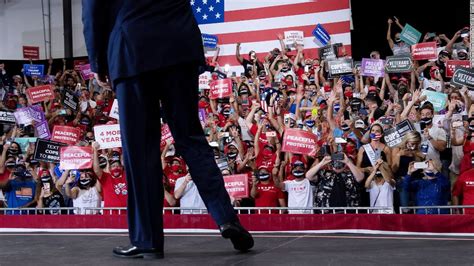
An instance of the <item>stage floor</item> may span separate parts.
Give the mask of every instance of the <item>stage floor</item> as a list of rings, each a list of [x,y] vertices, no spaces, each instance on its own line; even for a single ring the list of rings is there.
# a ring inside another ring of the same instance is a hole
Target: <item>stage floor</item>
[[[127,234],[110,233],[0,233],[0,265],[100,265],[150,265],[154,264],[167,265],[323,265],[410,265],[419,264],[442,265],[473,265],[474,237],[409,236],[364,235],[354,234],[254,234],[256,247],[249,253],[239,253],[234,251],[230,242],[215,234],[166,234],[165,258],[161,260],[119,259],[112,256],[112,248],[116,245],[128,244]]]

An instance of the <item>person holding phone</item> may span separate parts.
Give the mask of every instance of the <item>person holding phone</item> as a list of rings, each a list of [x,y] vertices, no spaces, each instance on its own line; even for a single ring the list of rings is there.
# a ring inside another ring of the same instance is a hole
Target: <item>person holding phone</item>
[[[391,170],[388,164],[382,160],[378,159],[372,172],[369,176],[365,182],[365,187],[370,195],[370,207],[382,207],[393,208],[394,204],[393,199],[394,192],[396,183],[392,176]],[[392,214],[394,210],[384,209],[370,211],[373,213],[377,213]]]
[[[38,205],[37,203],[37,208],[49,208],[43,213],[48,214],[71,214],[66,211],[56,210],[54,209],[66,207],[63,195],[61,193],[58,189],[53,179],[48,170],[42,170],[39,175],[40,182],[37,183],[38,188],[36,189],[40,191],[37,199]]]

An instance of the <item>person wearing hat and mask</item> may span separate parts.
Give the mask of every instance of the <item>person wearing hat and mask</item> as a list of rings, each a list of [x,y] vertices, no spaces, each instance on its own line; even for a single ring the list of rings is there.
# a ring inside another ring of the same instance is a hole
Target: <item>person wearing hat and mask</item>
[[[79,179],[76,178],[76,173],[72,172],[74,171],[66,170],[64,171],[61,176],[57,183],[57,187],[65,187],[65,195],[72,199],[73,203],[73,207],[77,207],[81,209],[75,210],[75,214],[98,214],[98,210],[91,210],[87,211],[82,208],[87,208],[89,207],[94,208],[98,208],[101,206],[102,196],[101,198],[102,189],[101,185],[93,171],[89,169],[79,171]]]
[[[255,207],[286,207],[286,196],[281,189],[275,186],[273,180],[272,176],[276,173],[278,173],[278,167],[273,169],[272,168],[273,173],[265,166],[260,166],[253,178],[252,187],[250,192],[250,196],[255,200]],[[277,211],[266,211],[262,210],[261,213],[280,213]]]
[[[316,187],[315,196],[315,207],[357,207],[360,203],[360,196],[358,192],[358,184],[364,179],[364,175],[362,172],[345,153],[338,153],[337,155],[342,155],[342,160],[336,160],[329,156],[324,156],[320,162],[316,161],[306,174],[306,177],[314,183]]]
[[[6,180],[0,181],[0,189],[2,189],[5,194],[6,201],[9,208],[32,208],[36,206],[39,193],[40,193],[37,184],[32,175],[25,165],[24,162],[18,161],[12,173],[10,178]],[[27,214],[27,211],[7,211],[6,214]]]
[[[447,134],[444,128],[438,126],[433,123],[434,110],[432,104],[428,103],[424,103],[420,109],[420,116],[419,125],[421,130],[422,138],[421,151],[426,154],[426,158],[434,161],[438,165],[442,165],[440,153],[446,149],[447,141]]]
[[[38,175],[39,181],[37,184],[37,191],[41,191],[40,192],[37,199],[37,208],[50,208],[49,210],[45,210],[45,214],[68,214],[67,211],[54,210],[54,209],[66,207],[65,201],[63,196],[60,191],[57,187],[54,181],[52,176],[48,170],[41,170]]]

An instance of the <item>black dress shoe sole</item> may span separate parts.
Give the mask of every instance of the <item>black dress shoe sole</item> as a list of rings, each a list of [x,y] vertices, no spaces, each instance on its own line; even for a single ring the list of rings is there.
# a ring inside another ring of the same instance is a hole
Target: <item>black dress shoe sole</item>
[[[163,259],[164,257],[164,255],[159,253],[140,253],[132,255],[122,255],[114,253],[113,254],[114,256],[120,258],[128,258],[132,259],[137,258],[150,259]]]
[[[231,238],[230,239],[235,249],[241,251],[241,252],[245,252],[252,248],[254,245],[254,241],[252,237],[249,233],[245,232],[238,231],[231,228],[228,228],[221,233],[222,236],[227,239]]]

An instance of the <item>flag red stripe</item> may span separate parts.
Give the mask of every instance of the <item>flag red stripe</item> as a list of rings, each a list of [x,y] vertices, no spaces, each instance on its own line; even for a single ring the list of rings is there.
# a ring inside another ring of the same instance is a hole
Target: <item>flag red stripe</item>
[[[267,30],[263,30],[244,32],[233,33],[223,34],[217,34],[218,38],[218,43],[221,45],[225,44],[238,43],[255,42],[273,40],[277,40],[277,34],[281,34],[283,35],[285,31],[298,30],[304,32],[305,37],[312,36],[312,32],[316,26],[312,25],[308,26],[292,27],[275,29]],[[350,21],[346,21],[334,23],[324,24],[323,27],[327,30],[329,34],[350,33]]]
[[[331,0],[317,0],[314,2],[304,3],[258,8],[240,10],[230,11],[225,11],[225,22],[239,21],[248,20],[268,18],[285,16],[298,15],[330,11],[334,11],[349,8],[349,0],[343,0],[345,1],[337,0],[339,1]]]

